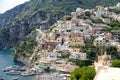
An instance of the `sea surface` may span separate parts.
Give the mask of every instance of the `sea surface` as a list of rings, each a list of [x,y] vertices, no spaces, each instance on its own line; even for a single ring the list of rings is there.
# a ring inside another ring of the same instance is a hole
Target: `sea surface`
[[[15,65],[23,66],[23,64],[18,62],[14,62],[13,57],[13,52],[10,50],[0,50],[0,79],[9,80],[13,80],[13,78],[18,78],[18,80],[36,80],[35,77],[35,76],[24,77],[17,75],[5,75],[7,74],[3,72],[3,69],[10,66]]]

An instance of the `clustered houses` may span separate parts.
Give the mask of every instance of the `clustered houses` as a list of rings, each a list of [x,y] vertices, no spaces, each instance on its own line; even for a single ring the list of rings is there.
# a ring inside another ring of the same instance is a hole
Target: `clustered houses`
[[[87,53],[83,52],[82,53],[81,47],[84,47],[85,45],[85,40],[91,40],[93,36],[95,38],[93,42],[94,46],[115,46],[118,50],[120,53],[120,44],[118,41],[117,43],[116,37],[114,37],[112,36],[118,34],[118,30],[112,32],[105,32],[101,30],[105,29],[109,29],[111,28],[108,24],[113,20],[117,20],[119,21],[118,17],[119,18],[118,14],[115,13],[110,11],[109,9],[120,7],[120,3],[116,5],[118,6],[110,7],[104,7],[98,6],[94,9],[89,10],[87,9],[85,10],[81,8],[77,8],[76,11],[77,12],[72,12],[70,16],[66,16],[62,19],[64,20],[57,21],[48,31],[42,31],[41,29],[37,29],[38,35],[37,33],[37,38],[39,49],[37,56],[43,57],[38,60],[39,63],[49,63],[51,64],[50,67],[60,71],[70,72],[71,71],[78,66],[72,64],[67,60],[59,58],[61,55],[68,54],[70,55],[69,58],[83,60],[87,60]],[[107,57],[108,60],[108,56],[104,55],[103,57],[99,57],[100,64],[108,64],[106,63],[102,63],[104,62],[100,60],[103,59],[104,59],[105,62]],[[94,65],[98,66],[97,63]],[[114,34],[115,32],[116,34]]]
[[[115,13],[112,14],[114,15],[112,15],[114,19],[119,21],[120,23],[120,15]],[[111,9],[118,9],[119,11],[120,7],[120,3],[119,2],[116,6],[112,7],[109,8]]]

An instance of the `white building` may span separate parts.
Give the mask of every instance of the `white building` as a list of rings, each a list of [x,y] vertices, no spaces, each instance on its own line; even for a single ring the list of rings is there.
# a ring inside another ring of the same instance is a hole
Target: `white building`
[[[87,56],[87,54],[86,53],[78,52],[73,52],[70,57],[70,58],[74,59],[85,60],[86,60]]]
[[[104,46],[106,42],[105,37],[100,37],[100,36],[94,40],[94,46]]]
[[[81,13],[85,10],[81,8],[77,8],[76,11],[76,13]]]
[[[84,34],[84,39],[86,40],[90,40],[91,39],[91,35],[88,33],[89,34]]]
[[[102,69],[99,71],[94,79],[95,80],[120,80],[120,68],[117,68],[109,67],[105,69]]]
[[[119,3],[115,6],[120,7],[120,3]]]

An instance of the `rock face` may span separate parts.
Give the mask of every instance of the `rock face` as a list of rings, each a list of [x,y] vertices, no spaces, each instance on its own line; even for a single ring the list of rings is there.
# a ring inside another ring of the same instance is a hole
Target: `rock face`
[[[15,57],[14,60],[17,61],[18,61],[24,64],[29,64],[29,58],[27,57],[25,57],[21,55],[18,56],[20,57]]]
[[[23,23],[13,25],[12,27],[6,28],[1,30],[0,33],[0,48],[12,48],[19,40],[23,40],[27,34],[28,35],[35,27],[39,27],[40,25],[46,29],[51,25],[58,19],[64,15],[62,14],[51,17],[50,18],[47,22],[46,19],[47,21],[47,16],[46,16],[47,14],[46,13],[42,11],[39,11],[36,13],[31,17]]]
[[[25,3],[23,4],[18,6],[8,11],[3,14],[0,14],[0,28],[4,27],[5,26],[11,22],[20,12],[24,9],[27,3]]]

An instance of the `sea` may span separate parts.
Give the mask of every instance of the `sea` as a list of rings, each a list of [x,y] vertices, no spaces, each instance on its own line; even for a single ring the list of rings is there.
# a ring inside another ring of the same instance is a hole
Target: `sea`
[[[6,75],[5,71],[4,73],[3,70],[4,69],[7,67],[15,65],[22,66],[23,66],[23,64],[19,62],[14,61],[13,56],[13,51],[11,50],[0,50],[0,79],[7,80],[13,80],[14,78],[18,78],[18,80],[36,80],[35,76],[29,76],[25,77],[18,75]]]

